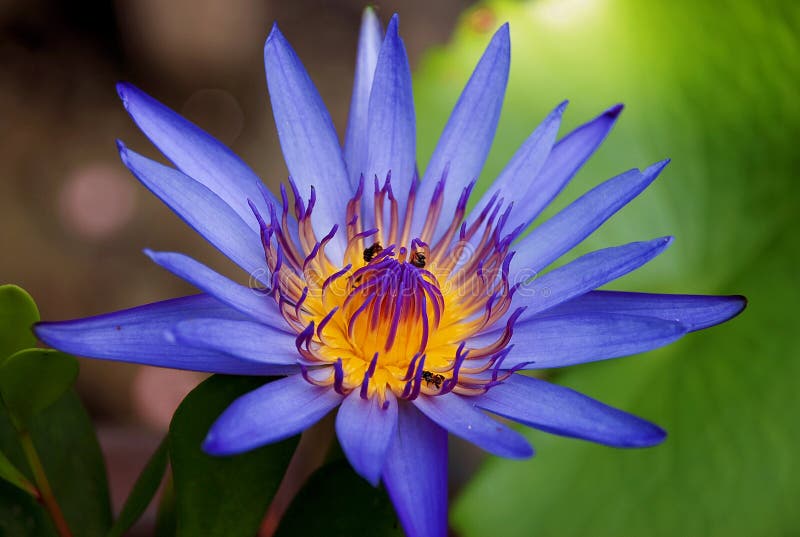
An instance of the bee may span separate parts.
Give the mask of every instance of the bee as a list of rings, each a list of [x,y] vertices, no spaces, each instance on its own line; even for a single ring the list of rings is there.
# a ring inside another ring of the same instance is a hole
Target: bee
[[[383,249],[378,241],[371,246],[365,249],[363,253],[363,258],[365,262],[369,263],[374,257],[380,253]]]
[[[429,387],[432,383],[437,389],[441,389],[442,385],[445,379],[444,375],[439,374],[435,374],[429,371],[424,370],[422,374],[422,378],[426,383]]]
[[[414,266],[420,268],[424,268],[426,263],[426,258],[425,254],[419,251],[417,251],[412,254],[410,263]]]

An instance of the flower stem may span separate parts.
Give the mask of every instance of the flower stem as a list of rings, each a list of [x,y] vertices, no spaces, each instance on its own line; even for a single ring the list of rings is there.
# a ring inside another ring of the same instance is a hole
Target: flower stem
[[[53,522],[60,537],[73,537],[69,528],[47,478],[41,460],[35,447],[30,433],[26,430],[19,430],[19,437],[22,448],[32,472],[39,492],[38,499],[48,512]]]

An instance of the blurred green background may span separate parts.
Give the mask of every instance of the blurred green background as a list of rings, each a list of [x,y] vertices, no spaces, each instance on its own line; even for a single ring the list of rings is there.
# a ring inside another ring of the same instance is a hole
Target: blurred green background
[[[712,2],[611,0],[443,1],[378,2],[384,22],[397,9],[414,70],[421,166],[427,160],[460,90],[494,30],[504,21],[511,22],[512,66],[506,104],[480,187],[485,189],[531,130],[561,99],[570,98],[562,134],[619,101],[627,106],[611,136],[545,216],[607,177],[669,157],[673,161],[655,184],[565,259],[594,248],[671,234],[678,240],[664,255],[612,287],[647,291],[745,294],[750,307],[732,323],[690,335],[666,349],[627,359],[570,368],[554,374],[555,380],[663,425],[671,434],[663,446],[641,451],[616,450],[527,431],[538,456],[525,462],[486,458],[461,442],[453,442],[453,529],[460,536],[784,536],[800,534],[800,426],[800,326],[794,313],[800,302],[800,150],[800,3],[789,1]],[[68,7],[55,0],[33,0],[0,6],[0,226],[3,248],[0,279],[27,287],[48,319],[83,316],[192,292],[189,287],[150,265],[140,253],[142,247],[189,252],[234,275],[214,252],[131,179],[117,160],[113,140],[118,136],[152,157],[157,155],[124,114],[112,87],[116,79],[129,79],[230,144],[273,188],[285,175],[265,93],[260,47],[272,21],[277,19],[309,68],[342,134],[349,102],[356,33],[363,2],[302,0],[297,2],[242,0],[81,2]],[[178,401],[201,377],[138,367],[83,361],[79,389],[100,428],[116,501],[121,500]]]
[[[667,349],[628,359],[572,368],[558,372],[555,380],[662,424],[671,434],[663,446],[641,451],[624,451],[528,432],[539,456],[527,462],[488,459],[457,499],[451,521],[464,536],[718,536],[797,535],[800,531],[800,473],[798,469],[800,346],[796,309],[800,300],[798,137],[800,133],[800,4],[793,2],[713,2],[609,0],[535,0],[527,2],[487,2],[465,14],[452,44],[429,53],[417,73],[418,115],[426,156],[464,78],[487,37],[486,30],[507,19],[512,25],[512,66],[506,107],[482,184],[487,186],[534,124],[563,98],[571,99],[565,126],[574,126],[616,102],[627,106],[608,141],[556,203],[558,208],[606,177],[671,156],[672,163],[654,186],[587,241],[580,251],[668,234],[676,235],[676,244],[657,260],[612,287],[664,292],[741,293],[750,299],[749,309],[729,324],[691,335]]]

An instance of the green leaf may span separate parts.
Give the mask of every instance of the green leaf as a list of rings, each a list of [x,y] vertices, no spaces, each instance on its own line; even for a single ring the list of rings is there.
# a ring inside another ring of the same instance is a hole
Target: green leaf
[[[21,490],[35,497],[39,494],[35,487],[15,465],[8,459],[4,453],[0,452],[0,477]]]
[[[77,377],[79,368],[77,360],[72,356],[51,349],[26,349],[15,353],[0,365],[0,397],[14,420],[20,427],[59,399],[72,385]]]
[[[8,357],[22,349],[35,346],[37,341],[31,329],[32,325],[40,320],[38,308],[32,298],[26,291],[15,285],[0,285],[0,364]]]
[[[537,458],[524,462],[490,459],[454,505],[452,521],[461,536],[529,536],[709,536],[790,535],[800,527],[800,515],[791,500],[800,497],[800,467],[794,454],[800,441],[796,388],[800,365],[800,333],[796,329],[800,292],[796,233],[800,226],[800,183],[796,178],[800,110],[795,81],[800,79],[800,64],[785,61],[800,55],[800,4],[741,2],[726,6],[683,0],[499,1],[487,2],[466,14],[451,45],[428,55],[421,64],[415,87],[423,163],[463,84],[495,27],[508,19],[512,38],[512,65],[505,110],[479,187],[485,189],[537,122],[563,98],[570,98],[561,135],[618,101],[627,106],[609,139],[543,217],[547,217],[599,182],[634,166],[641,168],[668,156],[673,160],[657,182],[566,258],[588,250],[673,233],[676,245],[652,263],[611,287],[655,292],[740,293],[749,297],[750,308],[728,325],[688,336],[680,343],[647,355],[571,368],[556,374],[556,381],[659,423],[671,433],[664,445],[643,451],[616,450],[535,432],[527,433],[538,449]]]
[[[287,510],[276,533],[276,537],[289,537],[313,535],[324,535],[328,537],[349,537],[356,534],[378,537],[403,535],[390,500],[384,489],[375,489],[362,478],[355,474],[346,460],[340,460],[325,466],[313,474]]]
[[[91,422],[78,397],[70,390],[59,400],[30,421],[29,430],[41,459],[56,498],[75,537],[105,537],[111,524],[111,509],[103,459]],[[51,537],[56,535],[46,512],[31,496],[4,482],[0,482],[0,536]],[[19,444],[16,431],[6,415],[0,413],[0,450],[7,454],[12,463],[29,475],[27,464]]]
[[[153,454],[138,478],[117,519],[109,532],[107,537],[121,537],[142,515],[158,490],[167,467],[168,459],[168,443],[165,438]]]
[[[201,444],[213,422],[236,398],[264,384],[264,378],[222,376],[216,375],[205,381],[186,397],[174,415],[170,428],[169,449],[172,464],[176,497],[177,535],[189,537],[200,535],[207,537],[251,537],[256,534],[266,510],[279,485],[297,443],[297,437],[234,457],[212,457],[201,451]]]

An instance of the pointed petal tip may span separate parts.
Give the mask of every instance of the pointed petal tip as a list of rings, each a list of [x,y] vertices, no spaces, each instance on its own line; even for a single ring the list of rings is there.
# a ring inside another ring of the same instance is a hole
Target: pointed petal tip
[[[706,324],[699,327],[692,327],[692,330],[704,329],[724,323],[731,320],[741,314],[748,307],[748,299],[742,295],[730,295],[723,297],[718,297],[722,299],[726,299],[726,306],[721,314],[715,318],[713,323]]]
[[[135,90],[135,87],[131,84],[127,82],[123,81],[118,81],[115,86],[118,95],[127,110],[129,103],[129,93]]]
[[[131,168],[129,150],[125,143],[120,139],[116,139],[117,148],[120,158],[122,162],[126,167]]]
[[[354,471],[369,483],[373,488],[377,488],[380,483],[380,472],[376,475],[366,475],[353,467]]]
[[[203,441],[201,445],[202,451],[209,455],[215,456],[222,455],[223,450],[221,448],[218,437],[212,432],[214,431],[209,431]]]
[[[510,47],[510,27],[508,22],[506,22],[500,26],[493,36],[493,40],[501,40]]]
[[[65,338],[64,328],[70,325],[71,321],[59,321],[53,322],[41,321],[33,324],[31,330],[36,337],[40,341],[50,348],[63,351],[76,356],[80,355],[79,352],[74,352],[78,349],[73,349],[65,348],[65,340],[69,342],[69,335]],[[80,334],[76,334],[72,337],[82,338]]]
[[[667,246],[671,245],[674,240],[674,236],[668,236],[663,236],[652,240],[651,242],[656,246],[660,246],[665,249]]]
[[[655,256],[659,255],[671,245],[674,241],[674,236],[664,236],[649,240],[638,244],[643,245],[647,245],[648,251],[649,253],[646,255],[652,255],[654,256],[649,258],[651,259]]]
[[[738,303],[738,309],[734,315],[731,318],[738,315],[748,307],[749,302],[746,296],[740,295],[732,295],[731,298],[734,302]]]
[[[667,431],[653,423],[638,417],[630,415],[637,425],[636,429],[627,432],[612,440],[600,441],[598,443],[616,448],[627,449],[640,449],[654,447],[664,442],[668,435]]]
[[[243,449],[235,444],[225,440],[224,435],[220,436],[215,430],[216,422],[211,427],[206,436],[201,444],[202,451],[211,456],[221,457],[237,455],[255,448],[247,448]]]
[[[157,263],[158,261],[159,256],[159,252],[157,252],[149,248],[146,248],[142,250],[143,253],[152,260]]]
[[[510,59],[511,47],[509,26],[506,22],[495,32],[486,48],[484,54],[486,54],[490,51],[494,51],[495,54],[499,54],[503,58],[503,63],[507,64],[510,63]]]
[[[375,7],[372,5],[367,5],[362,12],[362,21],[377,19],[377,13]]]
[[[276,20],[273,24],[270,31],[265,43],[265,50],[269,48],[271,44],[272,45],[277,45],[276,41],[281,42],[285,41],[285,39]]]
[[[671,161],[671,159],[667,158],[653,164],[645,169],[642,174],[653,179],[655,179]]]
[[[399,30],[399,13],[394,13],[391,18],[386,31],[386,35],[389,36],[389,35],[398,36]]]
[[[41,341],[49,345],[47,340],[49,335],[49,326],[53,323],[39,321],[33,324],[31,329],[35,336]]]
[[[617,118],[624,108],[624,104],[620,103],[613,106],[607,110],[604,114],[608,117],[613,119]]]
[[[519,460],[523,460],[531,458],[535,455],[535,450],[528,440],[520,432],[520,441],[516,442],[509,451],[501,455],[504,458]]]
[[[128,112],[137,124],[139,124],[140,118],[139,114],[151,107],[155,105],[163,108],[163,106],[150,96],[132,83],[122,80],[116,83],[115,87],[118,95],[123,105]]]
[[[649,429],[646,434],[633,438],[619,446],[623,448],[644,448],[656,446],[664,442],[668,435],[667,431],[657,425],[651,423]]]
[[[526,441],[525,448],[520,447],[519,452],[515,453],[513,457],[507,457],[512,458],[520,460],[528,459],[533,457],[536,453],[534,447],[530,443]]]

